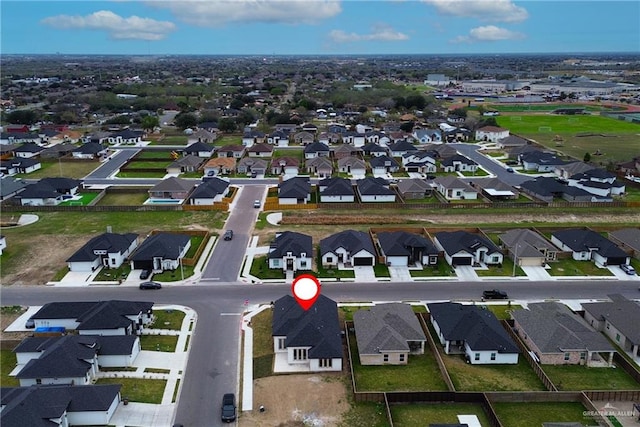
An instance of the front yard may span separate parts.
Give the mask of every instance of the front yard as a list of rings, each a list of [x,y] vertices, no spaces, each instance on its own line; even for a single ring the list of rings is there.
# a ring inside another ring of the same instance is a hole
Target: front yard
[[[141,349],[149,351],[170,352],[175,352],[178,339],[178,335],[141,335],[140,337]]]
[[[550,268],[546,271],[552,276],[611,276],[614,274],[605,268],[598,268],[593,261],[579,261],[572,259],[564,259],[549,263]]]
[[[141,380],[137,378],[101,378],[96,381],[96,384],[122,384],[121,393],[122,398],[134,402],[156,404],[160,404],[161,403],[167,380],[159,379],[149,379]]]

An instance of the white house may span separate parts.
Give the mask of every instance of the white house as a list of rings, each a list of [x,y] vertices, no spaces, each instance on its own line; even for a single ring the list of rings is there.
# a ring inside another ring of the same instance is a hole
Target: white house
[[[509,136],[510,133],[508,129],[492,126],[486,126],[476,130],[475,140],[480,141],[488,141],[496,143],[500,140]]]
[[[504,257],[502,253],[496,245],[489,239],[481,235],[460,230],[450,232],[444,231],[434,233],[434,240],[435,246],[440,250],[444,252],[445,259],[451,266],[470,265],[498,265],[503,263]]]
[[[356,266],[374,266],[376,253],[370,235],[364,232],[351,230],[345,230],[330,236],[320,241],[320,252],[322,265],[328,268]]]
[[[122,234],[110,233],[104,233],[91,239],[70,257],[66,260],[69,270],[73,272],[91,272],[103,266],[107,268],[119,268],[137,246],[137,239],[138,235],[133,233]]]
[[[311,236],[291,231],[286,231],[281,233],[277,233],[275,238],[271,244],[267,255],[269,268],[295,272],[301,270],[312,270],[313,251],[312,240]]]

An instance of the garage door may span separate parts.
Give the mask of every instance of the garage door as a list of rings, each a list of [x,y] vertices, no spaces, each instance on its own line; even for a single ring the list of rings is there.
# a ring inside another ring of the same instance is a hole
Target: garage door
[[[608,258],[607,259],[607,265],[617,265],[626,264],[626,258],[620,257],[610,257]]]
[[[371,257],[354,257],[353,260],[353,265],[356,266],[369,266],[373,265],[373,258]]]
[[[468,257],[453,257],[452,260],[452,265],[456,266],[457,265],[472,265],[472,258]]]

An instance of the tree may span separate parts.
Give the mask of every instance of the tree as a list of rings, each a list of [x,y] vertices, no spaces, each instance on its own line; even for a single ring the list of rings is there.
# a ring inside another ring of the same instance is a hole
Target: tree
[[[39,115],[35,111],[31,110],[17,110],[9,113],[6,117],[7,122],[14,124],[21,124],[30,125],[34,123],[39,120]]]
[[[229,118],[222,118],[218,123],[218,128],[223,132],[228,133],[232,132],[237,129],[236,128],[237,126],[235,121]]]
[[[588,152],[586,152],[583,158],[583,161],[586,163],[590,162],[591,158],[591,154]]]
[[[410,133],[413,131],[414,123],[410,121],[409,122],[405,122],[400,125],[400,129],[405,132]]]
[[[151,130],[151,132],[154,128],[159,126],[159,121],[158,117],[149,115],[146,115],[141,121],[141,127],[145,130]]]
[[[451,111],[450,110],[450,115],[456,116],[457,117],[466,118],[467,116],[467,109],[463,107],[464,108],[457,108]]]
[[[192,127],[196,126],[197,122],[197,119],[195,115],[191,113],[183,113],[176,114],[174,121],[176,127],[182,130]]]

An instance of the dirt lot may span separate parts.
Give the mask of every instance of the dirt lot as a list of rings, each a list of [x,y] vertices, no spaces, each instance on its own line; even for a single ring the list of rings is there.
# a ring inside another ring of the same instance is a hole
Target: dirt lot
[[[240,412],[239,427],[265,426],[270,427],[290,427],[305,426],[328,427],[339,425],[342,416],[349,408],[347,393],[341,374],[307,374],[303,375],[282,375],[263,378],[254,381],[254,411],[244,413]],[[258,409],[261,404],[265,407],[265,412],[260,413]]]

